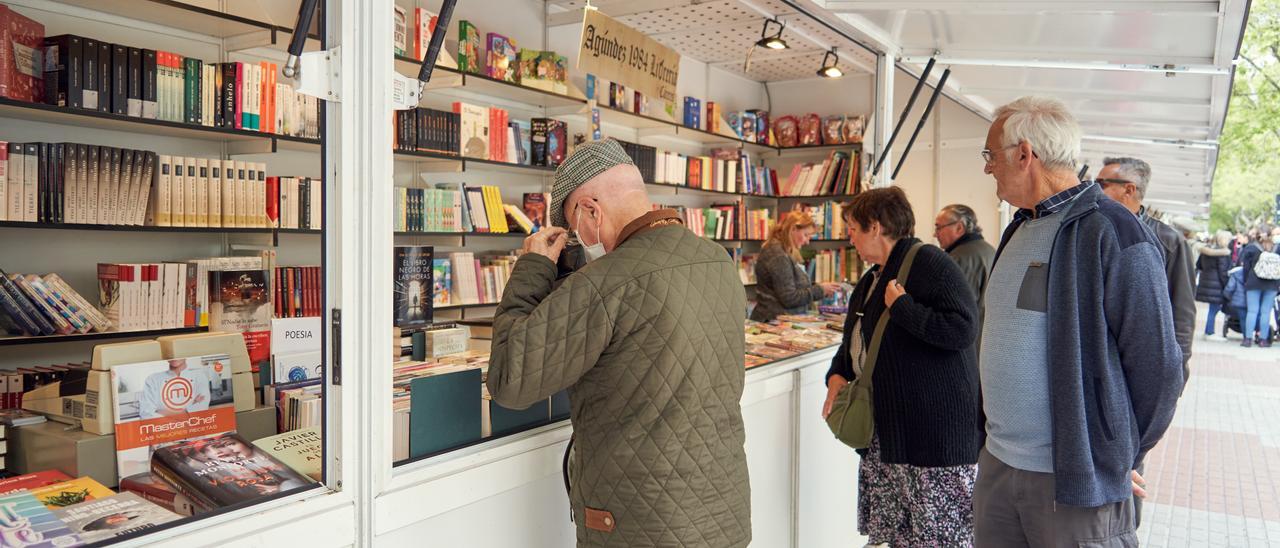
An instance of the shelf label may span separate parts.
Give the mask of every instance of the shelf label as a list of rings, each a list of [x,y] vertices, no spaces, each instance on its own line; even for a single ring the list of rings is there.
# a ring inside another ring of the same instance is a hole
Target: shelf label
[[[676,89],[679,71],[680,55],[675,51],[594,9],[585,9],[577,69],[637,90],[646,96],[662,99],[670,103],[676,100]]]

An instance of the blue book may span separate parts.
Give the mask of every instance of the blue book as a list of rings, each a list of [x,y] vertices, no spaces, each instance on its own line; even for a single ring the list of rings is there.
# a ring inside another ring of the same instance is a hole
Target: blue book
[[[6,533],[0,536],[0,547],[51,548],[68,546],[80,544],[80,539],[61,520],[57,519],[49,509],[26,490],[0,496],[0,529]]]

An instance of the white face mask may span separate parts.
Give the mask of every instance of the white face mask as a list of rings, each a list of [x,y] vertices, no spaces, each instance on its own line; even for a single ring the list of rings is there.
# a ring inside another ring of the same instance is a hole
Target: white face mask
[[[583,252],[587,262],[593,261],[605,255],[606,251],[600,239],[600,230],[597,224],[597,241],[595,244],[587,245],[583,241]],[[576,214],[575,225],[581,228],[580,219],[582,210],[579,208]],[[579,238],[581,242],[581,236]]]

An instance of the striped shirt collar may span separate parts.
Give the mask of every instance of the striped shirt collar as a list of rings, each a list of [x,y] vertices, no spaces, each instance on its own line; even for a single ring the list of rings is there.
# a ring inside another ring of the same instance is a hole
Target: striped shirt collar
[[[1071,201],[1090,188],[1095,183],[1087,181],[1051,196],[1038,203],[1033,211],[1029,209],[1020,209],[1015,215],[1014,220],[1018,222],[1047,216],[1064,210]]]

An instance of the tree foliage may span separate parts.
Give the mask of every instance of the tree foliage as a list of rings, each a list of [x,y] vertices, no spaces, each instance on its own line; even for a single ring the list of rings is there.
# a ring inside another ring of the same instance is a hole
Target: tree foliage
[[[1210,224],[1212,229],[1243,230],[1244,219],[1270,218],[1280,186],[1280,0],[1253,0],[1250,15],[1237,66],[1230,106],[1220,140],[1219,160],[1213,186]]]

